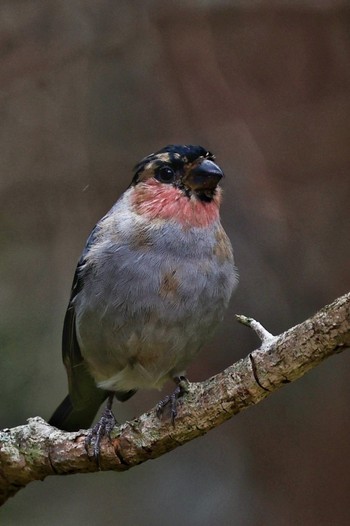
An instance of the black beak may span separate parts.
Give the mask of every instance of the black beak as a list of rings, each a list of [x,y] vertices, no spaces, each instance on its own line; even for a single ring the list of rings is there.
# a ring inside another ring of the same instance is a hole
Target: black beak
[[[194,191],[214,191],[219,182],[224,175],[221,169],[212,160],[204,159],[203,161],[193,168],[190,171],[185,177],[183,181],[185,185]]]

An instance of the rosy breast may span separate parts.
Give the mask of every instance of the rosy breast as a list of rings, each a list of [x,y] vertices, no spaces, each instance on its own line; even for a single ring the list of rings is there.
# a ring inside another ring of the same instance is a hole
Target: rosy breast
[[[188,228],[193,227],[205,228],[219,219],[219,211],[221,200],[221,190],[219,187],[216,194],[211,202],[205,202],[193,197],[189,198],[181,190],[170,185],[163,185],[153,179],[151,179],[139,184],[135,187],[131,202],[135,212],[150,219],[175,220],[183,226]]]

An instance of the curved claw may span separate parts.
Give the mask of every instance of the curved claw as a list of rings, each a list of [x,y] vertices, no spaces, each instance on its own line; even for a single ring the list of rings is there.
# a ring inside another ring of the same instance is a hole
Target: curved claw
[[[107,405],[101,417],[94,427],[90,429],[85,439],[85,448],[87,453],[89,457],[92,456],[95,460],[99,468],[101,468],[100,463],[100,447],[101,439],[106,436],[109,437],[110,434],[117,422],[113,413],[111,409],[113,401],[114,393],[110,393],[108,400]],[[93,453],[91,456],[88,449],[91,445],[93,448]]]
[[[171,413],[171,421],[174,428],[175,426],[175,421],[177,414],[177,402],[180,397],[187,392],[188,392],[188,388],[189,382],[187,378],[183,376],[175,377],[174,379],[177,385],[174,391],[171,395],[167,395],[164,399],[159,402],[156,407],[156,413],[158,418],[162,418],[164,408],[169,404]]]

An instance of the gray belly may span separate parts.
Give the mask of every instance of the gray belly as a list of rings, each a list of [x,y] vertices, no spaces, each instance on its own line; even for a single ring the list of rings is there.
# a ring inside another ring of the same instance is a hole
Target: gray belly
[[[135,251],[125,246],[111,247],[108,257],[83,269],[84,286],[74,301],[77,318],[77,335],[82,354],[91,373],[100,387],[108,390],[125,391],[142,388],[160,388],[168,378],[182,373],[214,331],[224,314],[237,278],[232,259],[220,264],[211,256],[201,258],[172,254],[166,257],[154,250],[140,252],[139,257],[135,259]]]

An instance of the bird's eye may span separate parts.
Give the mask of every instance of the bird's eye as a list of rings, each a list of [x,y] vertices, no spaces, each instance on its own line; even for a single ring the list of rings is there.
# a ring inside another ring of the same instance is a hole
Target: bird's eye
[[[169,183],[173,182],[175,177],[175,173],[173,169],[168,166],[163,166],[158,169],[155,174],[155,178],[160,182],[165,183]]]

